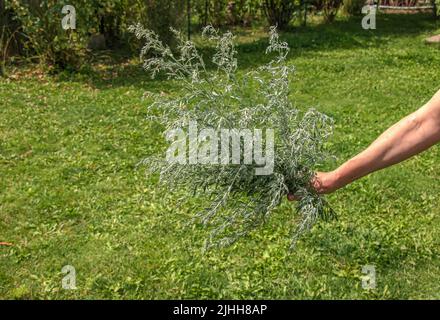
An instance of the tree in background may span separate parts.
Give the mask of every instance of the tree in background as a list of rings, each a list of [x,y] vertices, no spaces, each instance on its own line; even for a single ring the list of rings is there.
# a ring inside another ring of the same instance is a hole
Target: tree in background
[[[81,14],[76,16],[81,17],[76,25],[80,26],[75,31],[69,30],[64,30],[61,26],[61,20],[63,16],[61,12],[62,7],[68,4],[67,1],[44,0],[28,0],[22,1],[14,0],[6,1],[6,9],[14,13],[12,19],[19,27],[20,34],[24,35],[26,39],[22,42],[26,57],[37,58],[39,62],[46,65],[55,66],[62,68],[71,67],[76,68],[80,66],[86,45],[88,27],[94,19],[94,15],[90,13],[91,6],[86,0],[78,1],[76,5]]]
[[[330,23],[334,21],[341,6],[343,2],[343,0],[323,0],[323,10],[324,18],[325,22]]]
[[[9,9],[6,9],[5,2],[4,0],[0,0],[0,76],[6,76],[6,61],[9,56],[20,53],[21,49],[18,31],[19,27],[13,20],[14,12]]]
[[[253,20],[259,18],[261,7],[261,0],[192,0],[191,2],[193,11],[198,20],[198,23],[203,26],[211,25],[215,26],[232,25],[236,25],[249,26]]]
[[[361,15],[362,13],[362,7],[366,4],[366,0],[343,0],[343,9],[346,14],[351,15]]]
[[[275,25],[281,30],[286,29],[288,25],[292,19],[296,9],[294,0],[263,0],[263,8],[267,18],[270,25]]]
[[[145,10],[145,18],[140,21],[144,21],[147,28],[152,30],[157,33],[162,41],[171,46],[174,39],[170,28],[179,29],[181,28],[185,20],[186,14],[186,0],[144,0]]]
[[[261,5],[259,0],[229,0],[227,4],[227,18],[228,24],[233,25],[238,25],[249,26],[254,19],[258,16]]]
[[[179,28],[186,13],[184,7],[186,0],[77,0],[73,2],[68,0],[1,0],[0,5],[4,5],[4,9],[0,15],[0,21],[4,21],[5,12],[8,12],[8,24],[16,26],[17,32],[20,37],[20,55],[24,58],[39,62],[50,69],[75,70],[80,69],[89,56],[88,52],[93,39],[104,39],[104,48],[109,45],[113,47],[120,44],[126,38],[128,26],[137,21],[141,21],[150,28],[157,31],[165,42],[171,38],[170,27]],[[76,30],[64,30],[61,25],[61,21],[64,15],[61,11],[64,6],[73,3],[76,10]],[[4,56],[4,43],[8,37],[9,30],[1,29],[0,34],[2,44],[0,58]]]

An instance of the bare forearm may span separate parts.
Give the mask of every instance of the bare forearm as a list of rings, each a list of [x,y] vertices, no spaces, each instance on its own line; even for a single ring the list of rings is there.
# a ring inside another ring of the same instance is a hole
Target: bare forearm
[[[440,141],[440,89],[435,96],[424,106],[415,112],[400,121],[388,129],[366,149],[331,172],[318,172],[315,177],[311,182],[312,187],[319,193],[330,193],[348,184],[353,181],[370,173],[400,162],[427,149],[433,145]],[[288,200],[295,200],[298,198],[293,194],[288,194]]]
[[[388,129],[364,151],[346,162],[333,172],[335,179],[335,185],[332,189],[338,189],[353,181],[370,173],[400,162],[427,149],[436,143],[440,141],[440,90],[430,102],[412,114],[406,117]]]

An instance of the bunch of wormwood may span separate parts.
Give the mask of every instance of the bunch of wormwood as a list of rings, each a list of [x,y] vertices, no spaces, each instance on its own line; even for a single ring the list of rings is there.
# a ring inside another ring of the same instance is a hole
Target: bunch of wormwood
[[[270,29],[269,44],[265,53],[275,56],[271,62],[243,75],[237,73],[237,61],[233,35],[229,32],[222,34],[212,27],[205,28],[202,34],[205,40],[215,43],[215,51],[209,68],[193,42],[185,40],[178,31],[174,31],[178,44],[175,51],[163,44],[155,33],[136,24],[130,30],[140,39],[146,41],[141,53],[145,69],[154,76],[161,71],[182,86],[183,93],[178,98],[156,94],[152,95],[155,102],[149,106],[149,114],[164,126],[166,131],[180,130],[195,122],[199,128],[210,128],[218,132],[223,129],[260,128],[273,129],[274,136],[273,173],[265,175],[255,175],[255,168],[261,166],[255,163],[237,163],[225,164],[193,163],[185,161],[166,161],[164,156],[149,157],[143,161],[152,172],[160,172],[160,182],[173,187],[180,186],[209,197],[209,204],[194,216],[196,220],[210,227],[210,236],[206,243],[207,247],[228,245],[265,222],[288,193],[293,193],[300,198],[297,204],[299,219],[292,236],[292,247],[301,234],[310,229],[318,218],[328,219],[335,215],[324,199],[309,186],[314,174],[314,168],[327,157],[323,145],[332,131],[332,119],[313,109],[303,112],[295,108],[289,97],[289,79],[294,69],[285,62],[289,49],[287,43],[281,42],[274,26]],[[186,131],[184,138],[190,138]]]

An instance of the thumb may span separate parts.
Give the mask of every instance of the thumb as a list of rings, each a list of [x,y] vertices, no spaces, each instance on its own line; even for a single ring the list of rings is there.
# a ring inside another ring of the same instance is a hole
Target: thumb
[[[295,201],[299,200],[298,197],[297,198],[294,194],[290,193],[287,195],[288,200],[291,201]]]

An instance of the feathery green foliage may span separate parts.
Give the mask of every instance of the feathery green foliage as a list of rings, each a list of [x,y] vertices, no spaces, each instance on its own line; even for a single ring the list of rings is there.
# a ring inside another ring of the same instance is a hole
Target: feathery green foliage
[[[310,189],[309,183],[314,175],[314,168],[327,157],[323,144],[332,132],[332,119],[313,109],[302,112],[293,105],[289,96],[289,79],[294,69],[285,62],[289,49],[287,43],[281,41],[274,26],[270,29],[269,42],[266,53],[275,55],[271,62],[241,76],[237,74],[237,61],[233,35],[229,32],[221,34],[211,26],[205,28],[203,34],[206,39],[215,43],[216,51],[212,58],[216,71],[207,70],[205,62],[193,43],[186,40],[178,31],[174,31],[178,42],[177,55],[161,42],[155,33],[138,25],[131,28],[139,39],[144,39],[146,43],[140,55],[144,58],[144,68],[154,76],[162,70],[170,78],[179,80],[185,93],[177,98],[158,95],[154,96],[155,103],[149,106],[149,114],[169,131],[187,127],[190,121],[196,121],[200,128],[212,128],[219,133],[221,129],[260,128],[272,129],[274,133],[274,169],[271,175],[255,175],[256,164],[236,164],[220,165],[168,163],[162,155],[148,158],[144,161],[152,172],[159,172],[161,182],[167,185],[185,187],[197,194],[206,194],[211,202],[206,208],[196,215],[197,220],[211,227],[211,234],[206,246],[228,245],[263,223],[289,192],[300,196],[297,208],[301,217],[293,236],[292,246],[299,236],[310,228],[318,218],[331,218],[334,214],[323,198]]]

